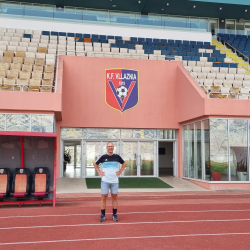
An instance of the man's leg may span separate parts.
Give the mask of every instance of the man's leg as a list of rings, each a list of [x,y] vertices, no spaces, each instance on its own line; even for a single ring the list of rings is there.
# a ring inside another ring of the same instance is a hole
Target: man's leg
[[[114,221],[118,221],[117,213],[118,203],[118,190],[119,184],[117,183],[113,183],[111,186],[111,194],[112,198],[113,212],[113,219]]]
[[[105,221],[105,217],[106,201],[108,196],[109,190],[109,184],[104,182],[101,182],[101,215],[100,222],[101,222]]]
[[[101,197],[101,210],[105,210],[106,208],[106,202],[108,195],[109,194],[102,194]]]
[[[118,203],[118,195],[116,194],[111,194],[112,198],[112,201],[113,209],[116,209],[117,211]]]

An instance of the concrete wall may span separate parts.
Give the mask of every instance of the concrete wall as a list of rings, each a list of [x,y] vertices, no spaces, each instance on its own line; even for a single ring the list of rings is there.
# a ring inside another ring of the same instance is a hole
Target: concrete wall
[[[219,191],[224,190],[222,191],[229,190],[250,190],[250,183],[248,182],[225,182],[221,183],[211,182],[196,180],[185,178],[193,183],[205,188],[209,190],[215,191]]]
[[[48,20],[28,19],[15,17],[0,17],[1,26],[10,28],[31,29],[38,30],[57,31],[61,32],[84,33],[90,34],[111,35],[118,36],[141,37],[156,38],[165,39],[184,40],[201,41],[212,42],[212,37],[210,32],[191,31],[179,30],[177,28],[163,29],[152,28],[136,27],[131,26],[127,27],[123,25],[114,25],[96,24],[84,23],[72,22]]]

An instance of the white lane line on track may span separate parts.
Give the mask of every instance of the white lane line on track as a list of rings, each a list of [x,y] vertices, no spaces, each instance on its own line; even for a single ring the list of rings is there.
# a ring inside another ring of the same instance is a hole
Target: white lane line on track
[[[186,237],[213,236],[222,236],[241,235],[250,235],[250,232],[245,232],[247,233],[228,233],[208,234],[196,234],[176,235],[170,235],[150,236],[140,236],[124,237],[104,238],[97,238],[79,239],[61,240],[41,241],[21,242],[14,242],[0,243],[0,246],[9,245],[10,245],[32,244],[51,243],[72,242],[91,241],[110,240],[121,240],[140,239],[146,239],[165,238],[171,238],[182,237]]]
[[[221,212],[245,212],[250,211],[250,209],[244,209],[240,210],[203,210],[185,211],[162,211],[136,212],[119,212],[119,214],[148,214],[167,213],[198,213]],[[94,213],[92,214],[68,214],[56,215],[58,214],[52,215],[36,215],[18,216],[4,216],[0,217],[0,219],[4,219],[19,218],[30,218],[49,217],[58,217],[83,216],[93,216],[100,215],[100,213]],[[105,213],[108,214],[113,214],[111,213]]]
[[[70,227],[76,227],[95,226],[107,226],[126,225],[131,225],[150,224],[165,224],[184,223],[192,223],[211,222],[235,222],[246,221],[250,221],[250,219],[223,219],[221,220],[196,220],[176,221],[160,221],[154,222],[156,221],[148,222],[123,222],[125,223],[118,222],[108,223],[104,223],[86,224],[78,224],[52,225],[36,226],[32,226],[12,227],[6,227],[0,228],[0,230],[6,230],[25,229],[30,229],[47,228],[51,228]]]

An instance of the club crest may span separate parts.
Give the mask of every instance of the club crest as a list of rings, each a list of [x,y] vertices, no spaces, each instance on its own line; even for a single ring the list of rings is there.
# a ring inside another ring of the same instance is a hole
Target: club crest
[[[41,168],[39,168],[39,173],[43,173],[43,169]]]
[[[138,71],[134,70],[124,69],[106,69],[105,84],[105,99],[107,104],[111,107],[123,113],[123,112],[132,108],[137,105],[139,99],[138,86]]]
[[[4,173],[4,169],[0,169],[0,174],[3,174]]]
[[[23,169],[20,169],[20,174],[24,173],[23,172]]]

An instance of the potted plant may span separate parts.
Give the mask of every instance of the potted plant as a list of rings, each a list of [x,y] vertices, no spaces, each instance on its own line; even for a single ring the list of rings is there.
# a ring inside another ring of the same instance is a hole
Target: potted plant
[[[228,164],[225,162],[220,163],[218,162],[210,161],[210,166],[212,174],[213,180],[216,181],[220,181],[221,179],[222,173],[226,168],[227,170]]]
[[[239,181],[247,181],[247,162],[246,158],[244,158],[239,162],[237,162],[237,176]]]

